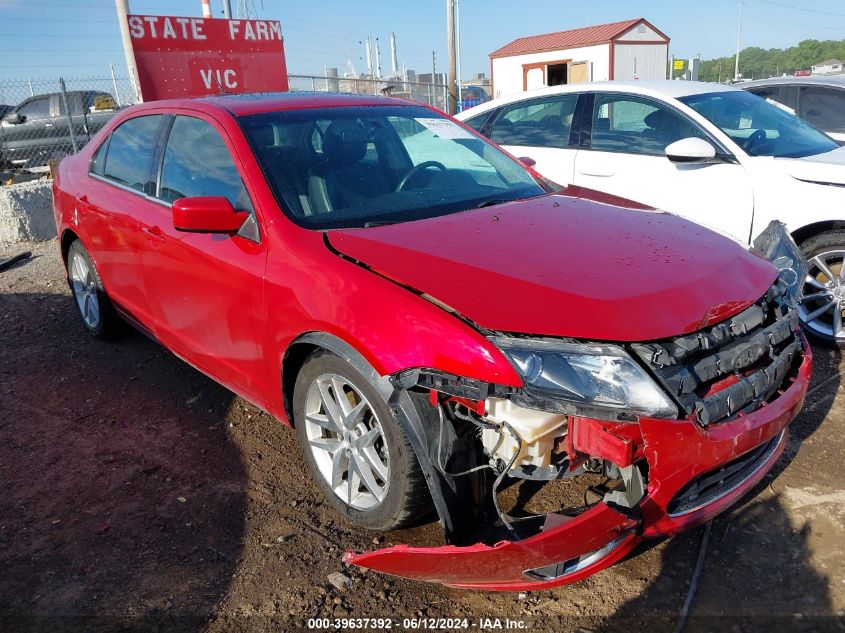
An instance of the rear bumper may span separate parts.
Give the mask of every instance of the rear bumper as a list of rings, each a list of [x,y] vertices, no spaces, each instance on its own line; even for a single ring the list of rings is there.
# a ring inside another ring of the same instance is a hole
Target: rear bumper
[[[705,428],[690,420],[670,421],[644,418],[640,420],[643,452],[649,465],[649,483],[646,496],[639,503],[638,512],[622,511],[600,502],[576,517],[560,517],[556,524],[531,537],[517,541],[504,541],[491,545],[424,547],[397,546],[364,553],[346,552],[345,562],[394,575],[459,587],[502,591],[545,589],[577,581],[621,560],[645,538],[674,534],[706,522],[735,503],[764,477],[782,453],[788,437],[788,425],[802,407],[810,379],[811,353],[803,337],[804,357],[796,375],[779,397],[749,414]]]

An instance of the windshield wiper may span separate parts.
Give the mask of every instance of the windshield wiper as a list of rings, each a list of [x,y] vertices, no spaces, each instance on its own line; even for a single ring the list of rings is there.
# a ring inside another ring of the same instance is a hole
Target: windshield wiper
[[[368,228],[388,225],[395,224],[403,222],[403,220],[378,220],[376,221],[369,221],[363,224],[363,228]]]
[[[483,208],[498,205],[513,201],[509,199],[497,198],[493,198],[483,201],[476,206],[476,208]]]

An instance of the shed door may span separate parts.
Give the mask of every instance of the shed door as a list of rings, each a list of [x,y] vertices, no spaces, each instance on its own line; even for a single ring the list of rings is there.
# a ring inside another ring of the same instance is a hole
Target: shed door
[[[590,81],[589,72],[589,62],[583,62],[569,63],[569,72],[568,83],[585,83]]]

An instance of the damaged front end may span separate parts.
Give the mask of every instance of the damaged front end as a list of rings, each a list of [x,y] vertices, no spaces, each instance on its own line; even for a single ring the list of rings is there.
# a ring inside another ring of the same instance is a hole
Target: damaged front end
[[[620,560],[645,537],[674,533],[713,518],[753,487],[773,465],[785,446],[788,424],[801,407],[810,377],[810,351],[798,325],[793,278],[788,242],[774,234],[767,248],[782,271],[764,296],[728,318],[689,334],[645,343],[617,345],[489,333],[489,339],[508,359],[525,383],[519,388],[490,384],[429,369],[404,370],[390,377],[394,390],[388,403],[406,432],[424,469],[448,544],[434,547],[395,546],[371,552],[345,554],[345,561],[385,573],[460,587],[494,590],[522,590],[546,588],[574,582]]]

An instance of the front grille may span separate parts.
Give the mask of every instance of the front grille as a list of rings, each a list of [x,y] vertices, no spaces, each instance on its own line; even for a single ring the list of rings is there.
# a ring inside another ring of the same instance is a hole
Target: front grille
[[[693,415],[704,426],[731,418],[741,413],[749,412],[778,393],[787,378],[793,378],[796,364],[801,355],[801,341],[797,333],[799,326],[797,310],[788,306],[783,283],[775,283],[760,300],[734,316],[716,325],[694,333],[652,343],[632,345],[632,349],[651,369],[662,384],[688,415]]]
[[[783,436],[784,431],[769,441],[715,470],[700,476],[689,483],[676,494],[668,505],[667,511],[670,516],[676,516],[687,514],[718,500],[736,489],[757,472],[766,463],[776,450]]]

